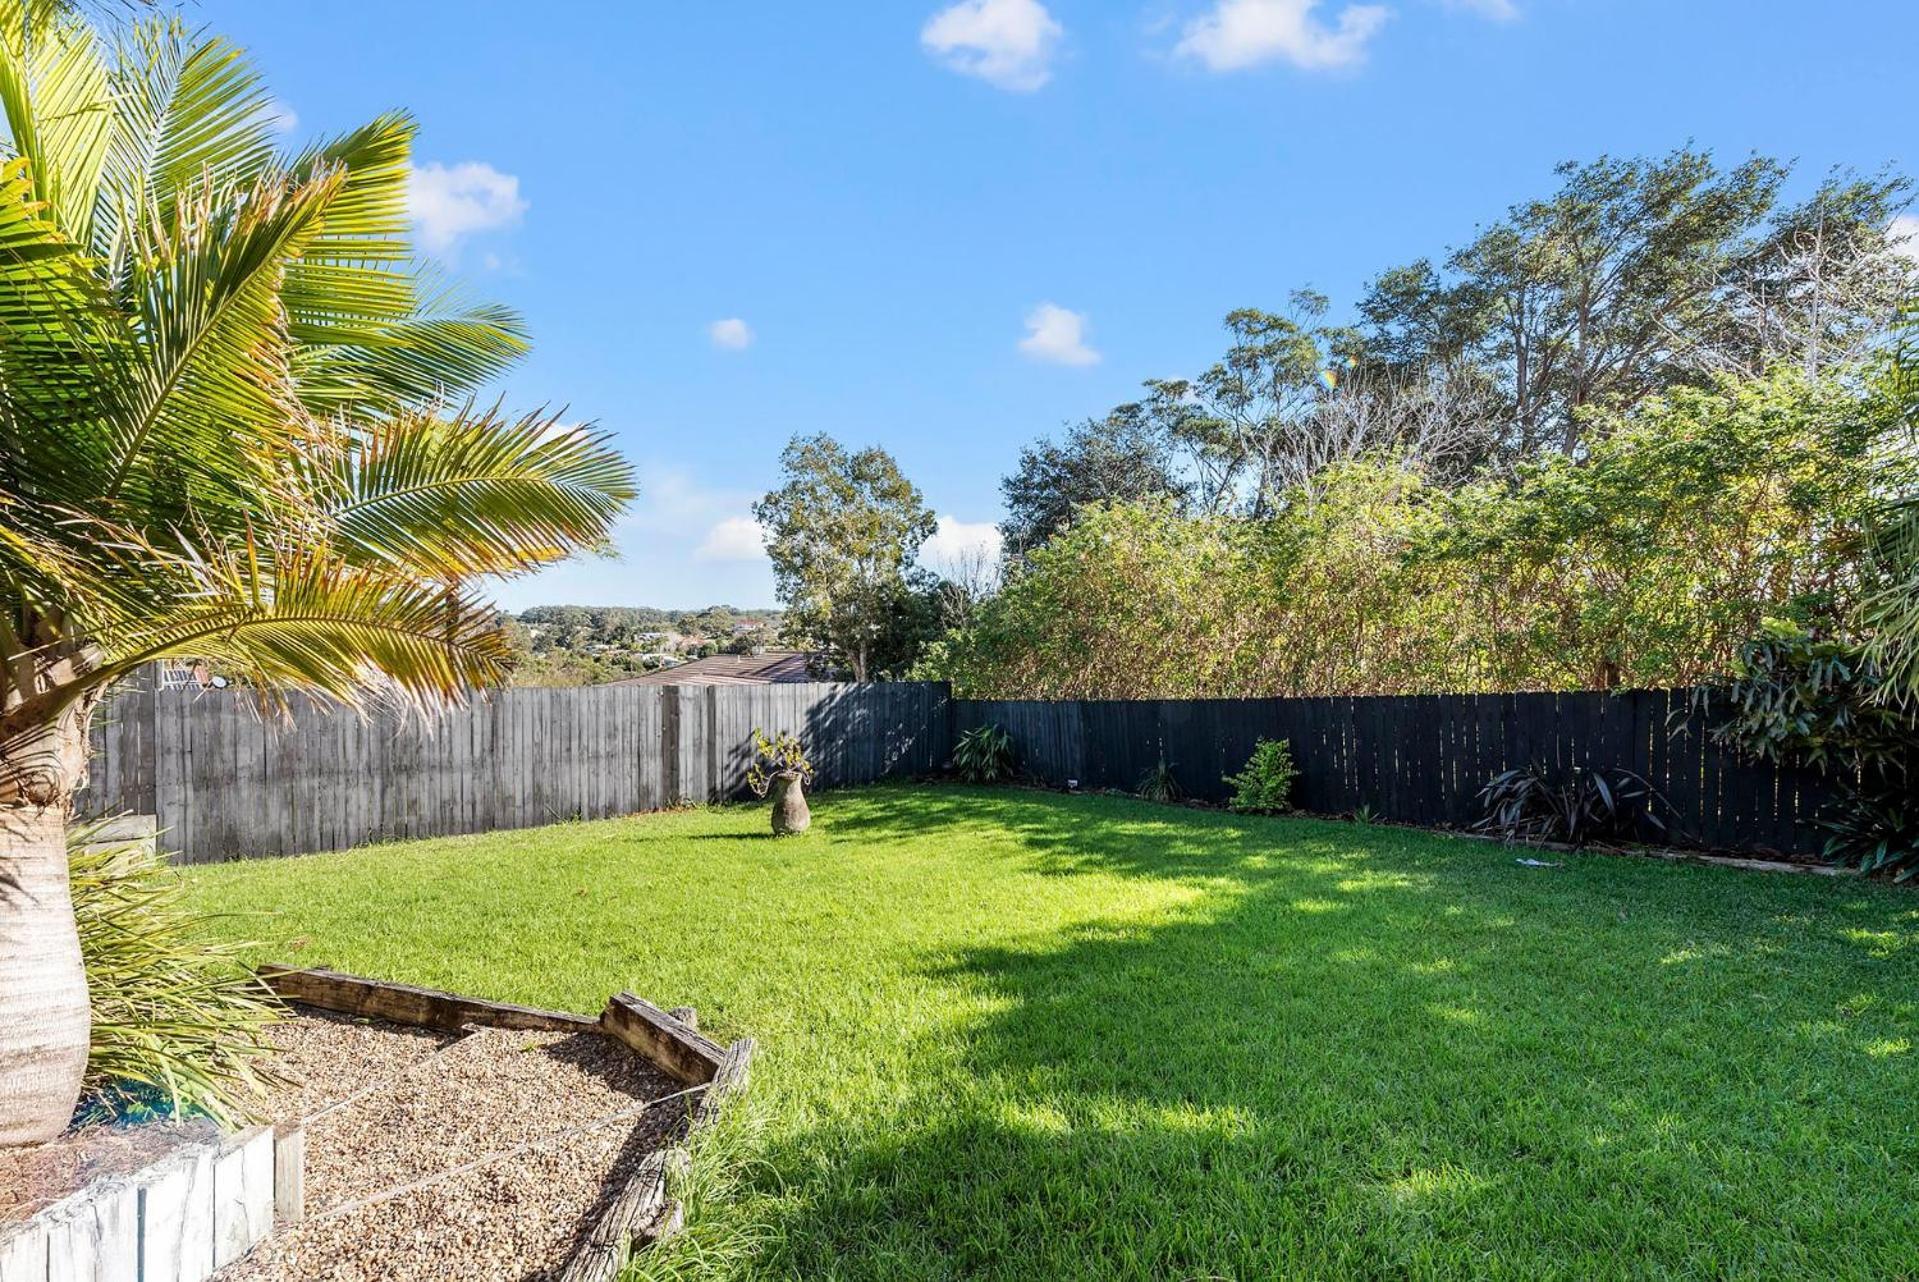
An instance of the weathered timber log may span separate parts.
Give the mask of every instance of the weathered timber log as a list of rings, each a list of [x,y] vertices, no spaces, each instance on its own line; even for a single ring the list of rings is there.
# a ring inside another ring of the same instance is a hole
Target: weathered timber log
[[[689,1128],[689,1138],[714,1123],[731,1096],[745,1089],[749,1078],[751,1061],[757,1047],[753,1038],[742,1038],[732,1043],[724,1052],[708,1088],[694,1112]]]
[[[455,1032],[470,1024],[509,1029],[579,1031],[598,1026],[591,1017],[460,996],[439,990],[343,974],[327,970],[293,968],[268,965],[257,971],[263,982],[285,1001],[318,1009]]]
[[[652,1232],[677,1209],[670,1204],[668,1181],[685,1168],[687,1157],[685,1149],[673,1148],[651,1153],[641,1161],[625,1186],[611,1202],[559,1275],[560,1282],[610,1282],[623,1268],[637,1240],[663,1235]]]
[[[611,997],[598,1022],[603,1030],[644,1055],[681,1081],[696,1085],[713,1081],[725,1054],[717,1044],[650,1003],[628,992]]]

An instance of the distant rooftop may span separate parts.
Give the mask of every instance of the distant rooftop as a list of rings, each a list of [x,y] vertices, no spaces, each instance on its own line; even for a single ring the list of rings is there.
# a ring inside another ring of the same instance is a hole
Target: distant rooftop
[[[694,660],[608,684],[617,685],[657,685],[714,684],[718,685],[803,683],[812,680],[808,670],[809,655],[806,651],[769,649],[756,654],[740,655],[722,654]]]

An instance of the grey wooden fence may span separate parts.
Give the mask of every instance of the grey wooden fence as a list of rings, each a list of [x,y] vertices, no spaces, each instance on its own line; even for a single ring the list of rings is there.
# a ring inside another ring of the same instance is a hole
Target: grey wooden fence
[[[931,771],[944,762],[950,741],[948,688],[935,683],[744,685],[740,686],[617,686],[503,690],[424,725],[297,701],[290,724],[263,719],[245,693],[125,690],[97,718],[91,782],[81,798],[84,813],[155,813],[164,844],[189,862],[339,849],[371,841],[519,828],[576,818],[596,818],[734,796],[743,791],[753,728],[799,733],[810,749],[823,786]]]
[[[1631,769],[1663,794],[1670,839],[1685,844],[1754,852],[1817,853],[1826,835],[1816,822],[1834,791],[1825,777],[1744,759],[1712,742],[1709,717],[1694,711],[1691,690],[1224,700],[1100,701],[955,701],[954,733],[991,721],[1009,731],[1028,771],[1049,784],[1134,790],[1147,770],[1163,759],[1189,796],[1222,801],[1230,792],[1222,777],[1242,768],[1259,738],[1287,739],[1299,771],[1295,803],[1308,812],[1339,814],[1366,808],[1382,819],[1436,827],[1468,828],[1484,813],[1479,792],[1494,773],[1535,762],[1558,771],[1574,764]]]

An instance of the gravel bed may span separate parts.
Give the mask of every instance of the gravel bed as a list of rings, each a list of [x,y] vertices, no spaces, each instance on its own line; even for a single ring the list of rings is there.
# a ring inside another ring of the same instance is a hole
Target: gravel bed
[[[306,1125],[306,1224],[276,1236],[218,1275],[220,1282],[342,1282],[449,1278],[530,1282],[558,1270],[601,1209],[645,1155],[680,1136],[691,1100],[674,1099],[644,1112],[569,1135],[568,1130],[677,1093],[684,1088],[620,1044],[595,1033],[477,1030],[450,1044],[364,1043],[368,1056],[354,1069],[331,1073],[328,1039],[356,1040],[352,1022],[333,1020],[289,1035],[287,1044],[312,1060],[302,1092],[286,1099],[336,1101],[378,1080],[381,1085]],[[445,1172],[493,1154],[504,1154],[484,1166],[447,1177]],[[378,1046],[394,1048],[401,1063],[377,1064]],[[393,1191],[426,1179],[433,1182],[389,1196]]]
[[[295,1122],[402,1073],[458,1039],[458,1035],[316,1011],[303,1011],[270,1026],[266,1034],[276,1049],[270,1066],[283,1080],[269,1084],[265,1112],[275,1123]]]
[[[679,1086],[625,1047],[597,1033],[532,1032],[479,1030],[439,1054],[429,1066],[401,1077],[377,1093],[317,1119],[307,1127],[306,1197],[309,1215],[447,1169],[474,1158],[673,1093]],[[390,1143],[391,1135],[405,1135],[405,1143]]]
[[[647,1153],[670,1142],[679,1132],[679,1118],[670,1107],[660,1110],[667,1120],[651,1116],[599,1129],[328,1219],[312,1220],[261,1245],[244,1260],[217,1275],[218,1282],[422,1282],[456,1278],[464,1282],[535,1282],[556,1276],[595,1217]]]

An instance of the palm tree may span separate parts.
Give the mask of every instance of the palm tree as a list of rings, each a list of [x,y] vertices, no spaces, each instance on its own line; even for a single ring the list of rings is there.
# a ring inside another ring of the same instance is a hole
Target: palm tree
[[[156,658],[196,655],[240,676],[266,699],[299,688],[363,709],[379,701],[425,711],[502,680],[508,655],[491,610],[468,587],[476,577],[515,574],[602,542],[634,488],[630,469],[604,440],[538,415],[515,419],[457,404],[524,351],[518,318],[501,308],[467,305],[412,262],[404,200],[413,125],[393,115],[292,155],[277,154],[265,88],[234,47],[153,17],[107,35],[45,0],[0,0],[0,104],[8,131],[0,179],[0,759],[0,1145],[53,1136],[70,1119],[88,1046],[88,1008],[69,895],[63,832],[86,766],[88,720],[110,683]]]

